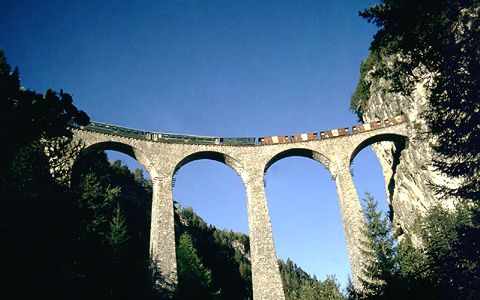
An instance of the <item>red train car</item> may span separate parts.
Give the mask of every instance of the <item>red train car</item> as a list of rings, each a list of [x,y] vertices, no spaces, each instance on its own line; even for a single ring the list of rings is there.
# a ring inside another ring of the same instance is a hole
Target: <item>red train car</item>
[[[372,130],[381,128],[383,127],[381,122],[379,121],[375,121],[377,122],[372,122],[354,126],[352,128],[352,133],[354,134],[358,133]]]
[[[318,134],[317,132],[314,132],[310,133],[306,133],[300,134],[290,135],[290,141],[293,142],[299,142],[303,141],[314,140],[318,139]]]
[[[269,137],[262,137],[258,138],[259,143],[262,145],[268,145],[282,143],[288,143],[289,141],[288,136],[273,136]]]
[[[336,129],[320,132],[320,135],[321,139],[329,138],[347,135],[350,134],[348,126],[344,128]]]
[[[391,126],[402,123],[405,119],[404,115],[400,115],[395,117],[385,119],[384,121],[385,127]]]

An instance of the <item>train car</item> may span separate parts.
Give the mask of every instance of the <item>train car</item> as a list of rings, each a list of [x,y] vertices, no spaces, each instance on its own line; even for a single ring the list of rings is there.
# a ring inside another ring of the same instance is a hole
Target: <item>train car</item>
[[[381,128],[383,127],[381,122],[379,121],[375,121],[377,122],[372,122],[354,126],[352,128],[352,133],[355,134],[363,132]]]
[[[118,126],[107,124],[96,122],[90,122],[87,126],[80,126],[81,129],[89,130],[98,132],[118,135],[125,136],[142,139],[151,139],[151,135],[150,132],[143,131],[134,129],[126,128]]]
[[[385,119],[384,121],[385,127],[391,126],[402,123],[405,119],[404,115],[400,115],[395,117]]]
[[[303,141],[314,140],[318,139],[318,134],[317,132],[314,132],[310,133],[306,133],[300,134],[290,135],[290,141],[293,142],[299,142]]]
[[[239,137],[241,138],[235,137],[222,137],[224,138],[220,138],[220,144],[229,145],[255,145],[255,139],[257,138],[249,137]]]
[[[89,124],[84,126],[80,126],[81,129],[89,130],[99,132],[105,133],[109,133],[109,131],[105,126],[106,124],[94,122],[90,122]]]
[[[149,132],[134,129],[126,128],[115,126],[111,126],[111,130],[115,133],[113,134],[118,134],[124,136],[143,139],[151,139],[151,133]]]
[[[289,141],[289,140],[288,136],[272,136],[270,137],[262,137],[258,138],[259,143],[262,145],[268,145],[282,143],[288,143]]]
[[[341,136],[348,135],[350,134],[349,129],[348,127],[344,128],[329,130],[320,132],[320,136],[322,140],[323,139]]]
[[[163,141],[181,143],[207,144],[219,144],[219,137],[197,136],[187,135],[176,134],[160,133],[162,134],[157,133],[158,140]]]

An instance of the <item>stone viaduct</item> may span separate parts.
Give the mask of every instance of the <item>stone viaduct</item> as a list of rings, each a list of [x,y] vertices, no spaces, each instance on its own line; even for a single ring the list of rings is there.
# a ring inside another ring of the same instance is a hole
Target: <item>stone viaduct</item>
[[[168,299],[175,294],[177,282],[177,269],[174,224],[174,211],[172,195],[172,179],[177,170],[189,162],[201,159],[216,160],[229,166],[242,178],[246,192],[252,268],[253,296],[254,300],[273,299],[285,299],[277,261],[263,180],[264,174],[268,168],[278,160],[292,156],[300,156],[310,158],[319,162],[329,170],[335,180],[353,277],[354,285],[359,287],[359,279],[364,261],[360,250],[362,237],[361,231],[366,224],[350,170],[350,165],[357,153],[364,148],[374,143],[384,141],[405,142],[407,138],[407,126],[405,122],[397,125],[356,134],[326,139],[282,144],[245,146],[172,143],[152,141],[89,131],[73,128],[74,142],[82,142],[84,150],[81,155],[98,150],[115,150],[131,156],[144,166],[149,173],[153,182],[150,247],[151,271],[154,287],[158,294]]]

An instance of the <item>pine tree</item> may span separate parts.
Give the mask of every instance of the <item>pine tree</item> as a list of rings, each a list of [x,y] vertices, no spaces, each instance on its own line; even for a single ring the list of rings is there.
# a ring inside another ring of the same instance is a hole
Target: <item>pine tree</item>
[[[130,238],[127,232],[127,227],[125,223],[125,218],[122,211],[119,203],[117,203],[112,220],[110,223],[110,230],[108,240],[114,254],[119,254],[125,248],[126,244]]]
[[[210,269],[205,268],[202,262],[198,256],[197,251],[194,246],[191,238],[188,233],[184,233],[180,237],[177,249],[178,273],[179,283],[178,287],[180,299],[184,300],[197,299],[210,299],[212,292],[210,288],[210,284],[212,280]]]
[[[109,229],[108,227],[108,223],[113,211],[113,203],[120,191],[120,187],[111,188],[111,187],[104,188],[96,175],[91,173],[85,175],[81,184],[82,196],[80,203],[80,208],[84,209],[86,226],[87,230],[91,232],[95,232],[100,235],[107,237]]]
[[[383,215],[383,211],[377,212],[378,203],[367,191],[365,193],[366,198],[363,199],[363,209],[367,225],[366,230],[364,234],[367,238],[362,251],[364,255],[368,260],[367,265],[364,270],[364,276],[361,280],[364,290],[371,295],[380,295],[384,293],[384,288],[386,284],[392,282],[398,267],[396,241],[392,233],[390,223],[387,214]]]

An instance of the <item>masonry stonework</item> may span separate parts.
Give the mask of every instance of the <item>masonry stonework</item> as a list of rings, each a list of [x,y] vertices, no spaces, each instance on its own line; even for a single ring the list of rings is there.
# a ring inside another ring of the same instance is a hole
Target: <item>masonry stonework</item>
[[[242,178],[246,190],[252,267],[253,296],[255,300],[277,300],[285,299],[276,256],[270,219],[263,181],[264,172],[278,160],[291,156],[302,156],[316,160],[327,168],[335,179],[354,283],[358,287],[364,261],[360,249],[363,236],[361,232],[365,225],[365,221],[350,171],[350,165],[357,153],[363,148],[380,141],[405,142],[407,136],[406,123],[357,134],[328,139],[291,143],[254,146],[208,145],[171,143],[150,141],[77,129],[72,129],[74,136],[73,143],[82,142],[84,149],[83,154],[98,150],[116,150],[135,158],[149,173],[153,182],[153,190],[150,243],[151,273],[154,288],[158,295],[164,298],[174,298],[178,281],[175,245],[174,216],[172,194],[172,177],[181,167],[189,162],[201,159],[209,159],[221,162],[232,168]]]

